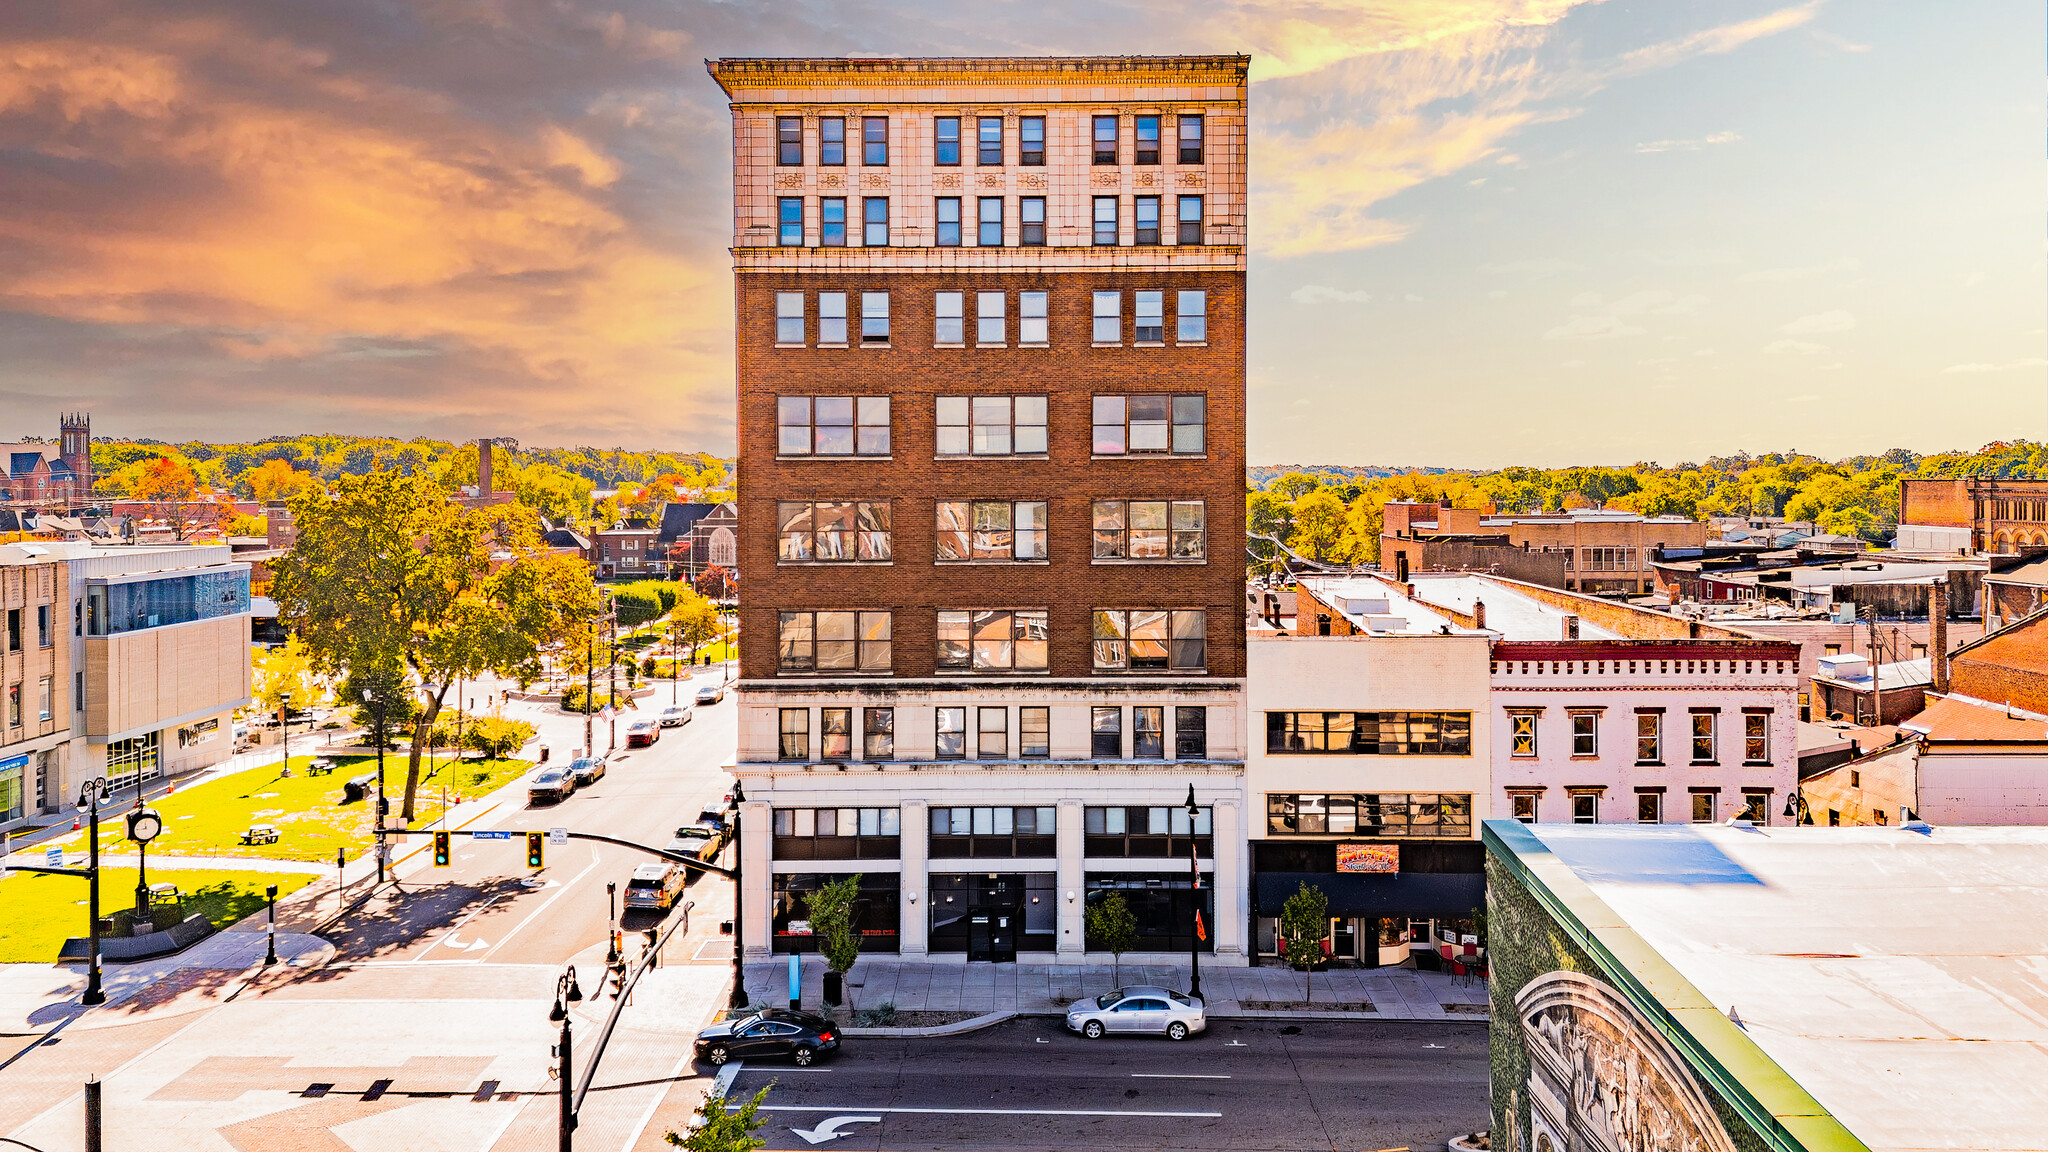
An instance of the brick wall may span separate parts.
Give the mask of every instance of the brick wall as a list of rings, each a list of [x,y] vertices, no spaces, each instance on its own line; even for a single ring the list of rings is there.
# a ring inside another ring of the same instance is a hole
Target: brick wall
[[[1381,562],[1384,569],[1392,572],[1394,552],[1407,551],[1411,573],[1438,569],[1489,572],[1510,578],[1562,588],[1566,578],[1566,553],[1559,551],[1530,551],[1511,545],[1491,545],[1467,541],[1400,540],[1388,535],[1381,539]]]
[[[1974,504],[1965,480],[1901,480],[1899,523],[1906,524],[1970,528],[1974,522]]]

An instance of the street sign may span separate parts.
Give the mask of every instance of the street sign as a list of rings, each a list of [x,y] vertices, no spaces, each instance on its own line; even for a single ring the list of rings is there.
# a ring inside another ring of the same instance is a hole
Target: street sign
[[[46,847],[46,865],[52,867],[62,867],[64,859],[64,853],[62,847],[55,845]]]
[[[472,833],[473,839],[484,840],[510,840],[514,834],[509,831],[485,830],[480,830]]]
[[[549,845],[554,846],[562,846],[567,844],[568,838],[568,829],[564,827],[552,827],[549,831]]]

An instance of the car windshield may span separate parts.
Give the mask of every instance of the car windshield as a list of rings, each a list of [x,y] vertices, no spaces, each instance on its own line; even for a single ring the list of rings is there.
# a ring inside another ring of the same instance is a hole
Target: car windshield
[[[534,779],[535,784],[545,784],[558,782],[561,778],[561,773],[553,770],[551,770],[538,774]]]
[[[569,770],[574,771],[587,771],[595,764],[594,760],[585,758],[576,760],[570,765]]]

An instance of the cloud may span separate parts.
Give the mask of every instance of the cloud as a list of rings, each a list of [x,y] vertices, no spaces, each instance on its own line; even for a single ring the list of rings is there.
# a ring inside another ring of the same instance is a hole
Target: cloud
[[[1638,74],[1670,66],[1698,56],[1730,52],[1754,40],[1803,25],[1815,17],[1822,0],[1810,0],[1806,3],[1785,8],[1748,20],[1698,31],[1623,54],[1615,69],[1616,74]]]
[[[1732,131],[1721,131],[1696,139],[1670,139],[1637,143],[1634,150],[1638,153],[1656,153],[1676,151],[1696,151],[1709,146],[1739,141],[1743,137]]]
[[[1842,260],[1821,264],[1760,269],[1742,273],[1736,277],[1737,282],[1785,282],[1815,278],[1840,273],[1854,273],[1862,271],[1863,266],[1860,260],[1853,258],[1846,258]]]
[[[1550,340],[1595,340],[1641,335],[1648,331],[1633,319],[1640,317],[1695,313],[1707,298],[1697,294],[1679,295],[1664,289],[1638,291],[1610,300],[1597,293],[1581,293],[1571,300],[1571,306],[1578,311],[1566,321],[1544,332],[1542,338]]]
[[[1344,290],[1321,285],[1303,285],[1290,292],[1290,298],[1298,303],[1311,305],[1327,303],[1348,304],[1366,304],[1372,301],[1370,293],[1360,290]]]
[[[1829,346],[1818,343],[1788,339],[1779,339],[1763,347],[1762,351],[1768,354],[1779,355],[1787,354],[1802,355],[1815,355],[1829,351]]]
[[[1583,265],[1563,258],[1553,257],[1545,257],[1513,261],[1482,264],[1475,270],[1482,275],[1507,275],[1538,279],[1552,277],[1566,272],[1581,270]]]
[[[1847,331],[1855,328],[1857,323],[1855,316],[1846,310],[1836,309],[1799,317],[1780,326],[1779,331],[1788,335],[1808,335]]]
[[[2037,369],[2048,365],[2048,359],[2038,358],[2023,358],[2003,363],[1979,362],[1971,362],[1952,365],[1942,370],[1944,374],[1971,374],[2003,372],[2024,369]]]

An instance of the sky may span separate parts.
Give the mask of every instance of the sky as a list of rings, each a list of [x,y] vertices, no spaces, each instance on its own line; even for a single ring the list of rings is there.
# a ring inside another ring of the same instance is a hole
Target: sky
[[[1278,3],[1145,0],[708,2],[703,0],[72,0],[0,6],[0,439],[55,434],[58,411],[88,410],[98,435],[227,441],[320,431],[731,452],[733,437],[730,120],[702,61],[715,56],[1251,53],[1250,458],[1251,462],[1467,467],[1678,462],[1738,451],[1932,451],[2048,435],[2048,274],[2043,232],[2042,4],[2025,0],[1671,0],[1294,0]]]

